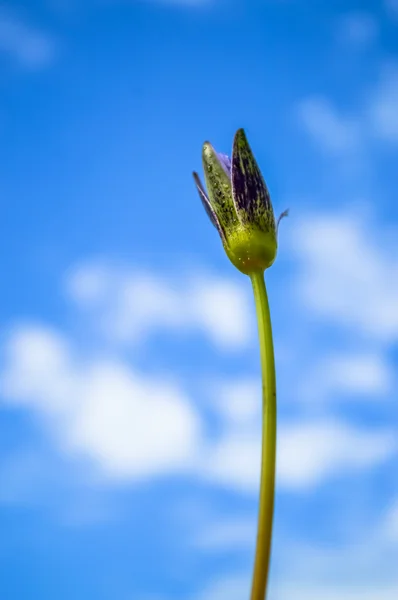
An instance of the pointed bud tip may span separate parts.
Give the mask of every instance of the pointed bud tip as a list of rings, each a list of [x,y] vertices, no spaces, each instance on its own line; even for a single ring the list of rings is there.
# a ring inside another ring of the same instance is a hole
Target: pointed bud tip
[[[203,153],[204,155],[208,155],[212,153],[214,153],[214,149],[211,143],[207,141],[205,141],[203,145]]]
[[[235,136],[235,142],[238,141],[245,141],[247,140],[245,132],[246,131],[242,128],[240,128],[236,131]]]
[[[202,156],[202,160],[204,165],[208,165],[214,162],[215,158],[218,162],[218,159],[217,154],[213,146],[210,142],[206,141],[203,145]]]

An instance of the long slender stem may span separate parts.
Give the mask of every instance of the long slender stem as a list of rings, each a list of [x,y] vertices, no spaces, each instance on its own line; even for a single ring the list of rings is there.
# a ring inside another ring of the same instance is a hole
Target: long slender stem
[[[264,600],[266,596],[270,561],[274,505],[276,450],[276,380],[271,321],[267,294],[263,272],[255,272],[251,276],[257,315],[262,375],[263,413],[262,456],[257,541],[251,595],[251,600]]]

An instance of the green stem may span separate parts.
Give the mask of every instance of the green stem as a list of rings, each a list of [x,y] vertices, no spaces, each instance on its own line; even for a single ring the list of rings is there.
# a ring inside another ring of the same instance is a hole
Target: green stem
[[[262,375],[263,415],[262,450],[261,477],[257,539],[251,596],[251,600],[265,600],[267,588],[271,550],[274,503],[276,453],[276,381],[271,321],[267,294],[263,272],[255,272],[251,276],[257,315]]]

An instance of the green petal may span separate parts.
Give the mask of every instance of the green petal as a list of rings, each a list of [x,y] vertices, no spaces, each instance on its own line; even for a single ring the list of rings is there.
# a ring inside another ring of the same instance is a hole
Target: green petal
[[[204,172],[208,196],[211,206],[214,211],[221,226],[226,232],[237,224],[237,217],[235,208],[232,197],[232,188],[230,179],[219,160],[216,152],[209,142],[205,142],[202,155]]]

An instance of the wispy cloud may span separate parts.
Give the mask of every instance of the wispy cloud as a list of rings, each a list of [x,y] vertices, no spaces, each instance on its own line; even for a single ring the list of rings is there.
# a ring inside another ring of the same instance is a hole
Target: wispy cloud
[[[253,378],[238,378],[221,382],[214,385],[211,394],[213,407],[215,406],[225,422],[235,425],[249,426],[258,423],[261,411],[261,390],[258,380]]]
[[[79,311],[84,307],[86,319],[99,327],[97,334],[104,335],[99,324],[106,323],[105,335],[113,334],[111,346],[104,342],[101,356],[91,348],[82,353],[73,337],[43,324],[20,324],[11,329],[4,351],[1,394],[5,401],[40,415],[47,427],[56,433],[59,449],[69,455],[80,456],[110,480],[138,480],[164,473],[193,474],[207,482],[248,493],[257,493],[260,461],[260,437],[261,409],[260,386],[247,376],[215,385],[211,391],[216,396],[212,411],[217,412],[221,427],[219,436],[206,437],[204,416],[194,404],[179,380],[154,373],[142,374],[125,356],[125,327],[128,339],[136,340],[138,329],[140,342],[158,328],[203,330],[212,342],[222,348],[239,348],[248,341],[247,318],[251,319],[254,308],[229,280],[198,277],[179,287],[173,279],[159,279],[152,273],[137,275],[134,270],[119,270],[97,264],[72,270],[67,277],[67,288],[72,310]],[[280,423],[279,438],[278,483],[286,490],[297,491],[310,490],[339,473],[351,473],[374,467],[388,460],[397,449],[389,429],[362,429],[349,425],[342,420],[302,419]],[[311,222],[311,243],[316,245],[315,257],[304,261],[316,284],[308,286],[321,314],[339,318],[323,300],[323,279],[318,289],[318,277],[327,272],[337,290],[344,285],[348,261],[336,262],[336,271],[330,268],[329,241],[321,222],[318,228]],[[334,392],[363,388],[360,371],[366,367],[375,395],[388,383],[388,375],[372,356],[352,357],[350,365],[335,364]],[[361,244],[356,250],[362,258],[367,256]],[[350,245],[352,231],[350,225],[346,237]],[[349,369],[349,379],[341,371]],[[344,234],[339,245],[344,249]],[[365,236],[368,251],[370,238]],[[348,311],[358,308],[349,304]]]
[[[325,351],[325,356],[313,360],[311,377],[304,381],[299,395],[307,401],[311,401],[319,405],[324,402],[332,402],[337,403],[339,398],[345,401],[379,401],[383,398],[390,398],[395,385],[395,371],[382,349],[373,350],[350,352],[345,351],[338,354]]]
[[[0,11],[0,53],[24,67],[30,69],[39,69],[47,66],[53,61],[56,51],[56,45],[53,36],[32,25],[17,13],[1,8]]]
[[[277,583],[272,581],[269,596],[270,600],[313,600],[339,600],[343,598],[347,600],[395,600],[398,592],[398,585],[375,585],[371,587],[362,585],[352,586],[354,584],[342,585],[337,582],[332,585],[313,585],[309,583],[301,584]],[[249,573],[240,575],[232,574],[221,576],[205,588],[202,593],[195,596],[192,600],[235,600],[239,600],[247,595],[250,589],[251,577]]]
[[[177,383],[152,376],[144,377],[126,363],[116,359],[82,359],[62,334],[39,326],[25,326],[13,331],[6,348],[6,362],[2,377],[2,395],[10,402],[36,412],[57,432],[60,448],[71,454],[81,454],[110,479],[140,479],[166,472],[196,473],[207,480],[243,491],[257,492],[260,461],[260,402],[257,407],[258,418],[240,421],[225,419],[224,433],[217,440],[209,441],[203,436],[201,415],[195,410],[191,401]],[[289,489],[309,489],[335,473],[372,467],[389,458],[396,448],[389,431],[361,431],[337,422],[318,422],[306,423],[301,421],[292,425],[281,424],[279,438],[278,476],[280,486]],[[235,405],[238,406],[238,392],[242,393],[242,405],[246,398],[247,385],[236,386]]]
[[[88,310],[88,316],[94,316],[96,321],[102,323],[105,332],[110,338],[123,343],[142,341],[152,330],[167,329],[184,333],[191,331],[201,331],[223,350],[238,349],[247,345],[254,335],[254,325],[251,319],[252,305],[248,291],[231,281],[205,274],[190,275],[180,278],[158,276],[148,273],[108,266],[100,263],[81,264],[69,272],[66,282],[66,288],[71,299],[80,307]]]
[[[382,533],[391,541],[396,544],[397,550],[398,553],[398,499],[389,507],[382,529]]]
[[[370,87],[359,101],[355,112],[348,113],[336,107],[330,98],[321,95],[308,97],[298,103],[297,112],[299,122],[301,126],[316,145],[324,152],[333,156],[339,156],[344,160],[348,155],[352,156],[361,155],[369,150],[371,142],[382,141],[396,144],[398,140],[398,120],[396,108],[398,97],[398,65],[394,62],[382,65],[378,81]]]
[[[353,119],[348,118],[339,113],[328,99],[320,96],[318,97],[311,97],[304,100],[298,105],[298,113],[299,119],[302,125],[314,142],[324,151],[330,153],[337,154],[355,150],[359,142],[360,133],[357,122]]]
[[[24,323],[12,328],[5,346],[0,394],[7,403],[40,415],[46,427],[55,432],[59,449],[71,456],[79,456],[110,480],[138,480],[158,474],[175,472],[200,473],[198,454],[207,444],[202,432],[203,420],[177,379],[162,375],[141,373],[124,358],[126,343],[146,340],[151,334],[164,328],[174,331],[203,333],[222,350],[237,349],[247,344],[252,334],[252,307],[244,292],[230,280],[217,279],[203,274],[185,280],[185,286],[171,278],[160,278],[153,274],[108,267],[98,263],[71,269],[66,279],[66,289],[73,310],[82,311],[97,329],[96,335],[102,336],[105,355],[90,349],[82,355],[72,337],[43,323]]]
[[[201,527],[200,532],[193,542],[195,546],[202,550],[209,551],[241,550],[245,548],[253,549],[256,532],[256,517],[250,518],[234,518],[226,519],[218,518],[206,525]]]
[[[393,432],[388,430],[383,431],[359,429],[332,420],[328,420],[323,422],[303,423],[299,425],[281,427],[279,447],[278,470],[280,485],[305,489],[319,483],[332,476],[363,469],[369,469],[393,457],[397,450],[397,446]]]
[[[61,334],[41,326],[28,325],[18,328],[12,332],[6,348],[6,361],[2,376],[1,395],[9,402],[38,413],[56,434],[61,449],[71,454],[80,454],[110,478],[126,479],[140,479],[160,472],[180,470],[189,465],[197,448],[200,425],[196,412],[183,392],[175,383],[157,378],[142,376],[121,361],[107,360],[82,362]]]
[[[384,4],[388,14],[394,19],[398,19],[398,0],[384,0]]]
[[[232,574],[230,575],[226,575],[212,582],[201,592],[196,595],[192,600],[224,600],[228,598],[228,600],[240,600],[245,597],[246,597],[250,588],[250,574]]]
[[[361,11],[356,12],[351,12],[347,13],[340,18],[336,30],[336,34],[339,42],[359,48],[366,47],[373,42],[374,42],[377,37],[379,29],[377,20],[372,14]]]
[[[273,564],[274,566],[269,593],[270,600],[284,600],[288,598],[293,600],[325,598],[332,600],[340,598],[355,600],[363,598],[370,600],[393,600],[398,590],[398,580],[395,567],[398,556],[398,544],[391,544],[391,537],[374,516],[369,519],[370,513],[364,519],[366,524],[355,538],[333,543],[312,539],[311,542],[302,537],[295,537],[280,529],[274,544]],[[221,600],[226,597],[242,597],[242,591],[246,587],[246,593],[250,589],[251,573],[242,571],[230,573],[221,573],[205,586],[202,592],[193,598]],[[340,506],[338,527],[343,527],[346,520],[348,530],[353,512],[345,510],[345,506]],[[241,549],[250,546],[243,537],[238,541]],[[208,551],[213,554],[217,547],[209,546]],[[244,521],[237,519],[237,525]],[[237,596],[233,595],[235,585]],[[253,541],[250,547],[253,551]]]
[[[278,454],[277,467],[278,485],[285,490],[308,491],[332,477],[366,469],[382,464],[396,454],[397,446],[392,430],[364,430],[349,426],[342,422],[327,420],[317,420],[308,422],[301,420],[292,424],[280,423],[278,438]],[[261,442],[259,428],[243,428],[229,429],[209,450],[209,454],[205,458],[205,474],[209,479],[232,488],[256,492],[258,488],[261,450]]]
[[[323,600],[338,600],[342,598],[345,600],[392,600],[396,599],[398,592],[398,586],[384,586],[381,588],[375,585],[373,589],[365,588],[359,585],[353,588],[352,585],[348,586],[335,585],[333,590],[332,586],[325,587],[308,587],[298,588],[298,586],[290,587],[284,587],[280,592],[276,592],[274,596],[275,600],[283,600],[286,598],[293,600],[319,600],[320,597]]]
[[[192,7],[204,5],[208,4],[212,2],[212,0],[145,0],[148,2],[156,2],[162,4],[177,5],[185,7]]]
[[[312,310],[314,314],[326,318],[340,326],[363,335],[370,336],[376,341],[387,342],[396,340],[398,336],[398,315],[396,309],[398,302],[398,258],[397,251],[388,242],[388,237],[384,237],[384,244],[379,237],[378,230],[365,217],[355,213],[348,213],[339,215],[323,215],[310,216],[297,225],[293,234],[295,251],[299,254],[301,267],[297,273],[297,291],[303,305]]]
[[[398,104],[398,66],[394,64],[385,67],[382,71],[381,77],[378,85],[371,96],[368,108],[368,117],[371,129],[374,136],[382,140],[398,143],[398,114],[396,108]]]

